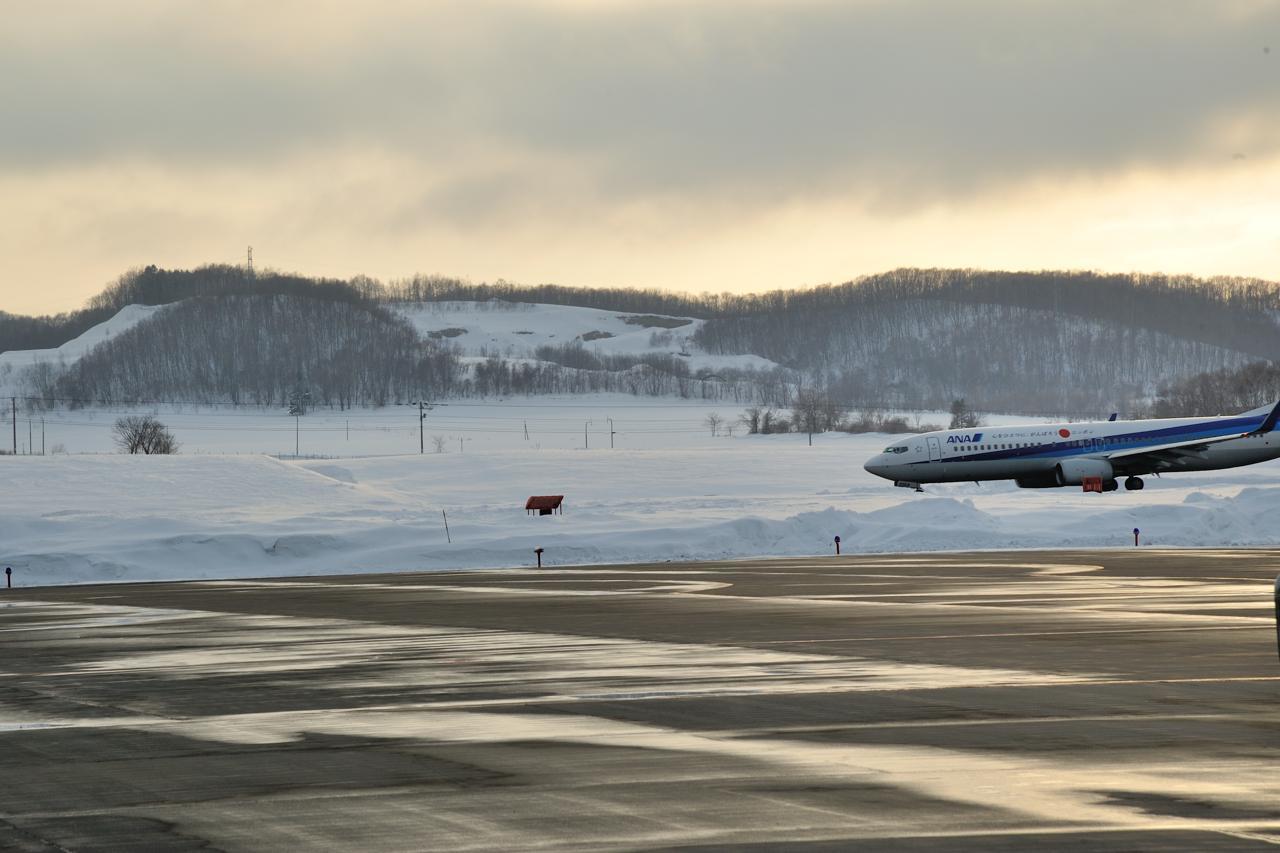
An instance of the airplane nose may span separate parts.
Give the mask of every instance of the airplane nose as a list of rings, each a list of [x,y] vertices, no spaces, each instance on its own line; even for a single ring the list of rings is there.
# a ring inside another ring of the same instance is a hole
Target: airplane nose
[[[867,461],[864,465],[864,470],[876,476],[884,477],[885,466],[881,463],[882,461],[880,456],[876,456]]]

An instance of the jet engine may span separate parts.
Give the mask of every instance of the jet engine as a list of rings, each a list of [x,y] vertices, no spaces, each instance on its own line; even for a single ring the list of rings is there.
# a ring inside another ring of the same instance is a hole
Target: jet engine
[[[1064,460],[1057,465],[1054,471],[1058,485],[1082,485],[1084,478],[1099,478],[1105,482],[1115,479],[1113,467],[1109,461],[1100,459],[1077,458]]]
[[[1054,469],[1042,472],[1035,473],[1016,478],[1016,484],[1021,488],[1027,489],[1048,488],[1057,488],[1063,485],[1058,481],[1058,477],[1056,466]]]

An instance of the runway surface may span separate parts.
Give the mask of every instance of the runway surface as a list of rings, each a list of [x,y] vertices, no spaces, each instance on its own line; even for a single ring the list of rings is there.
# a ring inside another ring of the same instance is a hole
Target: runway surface
[[[0,849],[29,851],[248,850],[996,850],[1263,850],[1280,844],[1280,675],[1271,597],[1280,551],[1131,551],[861,557],[0,590]]]

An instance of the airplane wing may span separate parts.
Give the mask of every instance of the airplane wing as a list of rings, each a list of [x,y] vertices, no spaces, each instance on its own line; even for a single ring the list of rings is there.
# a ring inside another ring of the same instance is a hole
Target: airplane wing
[[[1104,455],[1109,461],[1121,463],[1120,467],[1124,467],[1125,463],[1147,463],[1156,467],[1172,467],[1187,459],[1202,459],[1204,451],[1211,445],[1244,437],[1262,434],[1274,430],[1280,417],[1280,401],[1273,406],[1261,408],[1245,414],[1263,417],[1256,428],[1245,432],[1210,438],[1204,438],[1116,451]]]
[[[1136,448],[1104,454],[1104,458],[1114,461],[1134,462],[1144,457],[1150,458],[1154,462],[1173,462],[1182,458],[1201,458],[1204,450],[1213,444],[1234,440],[1250,434],[1241,433],[1207,439],[1203,439]]]

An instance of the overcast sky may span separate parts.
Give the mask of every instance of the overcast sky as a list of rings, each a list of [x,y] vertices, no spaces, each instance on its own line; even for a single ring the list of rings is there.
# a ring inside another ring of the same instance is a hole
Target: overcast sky
[[[920,2],[533,0],[526,2],[189,2],[0,2],[0,310],[32,314],[74,308],[130,266],[240,262],[251,243],[259,266],[320,275],[402,278],[421,271],[485,280],[741,291],[837,282],[899,266],[1138,270],[1280,277],[1280,4],[1247,0]]]

